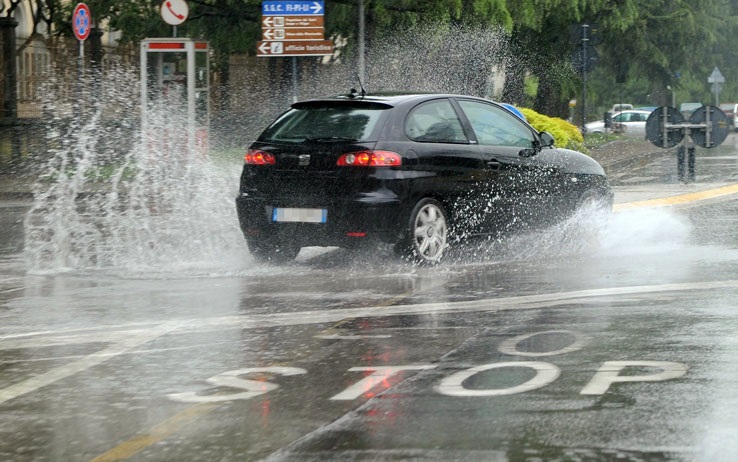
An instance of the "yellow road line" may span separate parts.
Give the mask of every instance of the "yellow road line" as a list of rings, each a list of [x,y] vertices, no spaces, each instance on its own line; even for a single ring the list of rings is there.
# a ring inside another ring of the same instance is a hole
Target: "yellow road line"
[[[147,447],[152,445],[160,441],[179,430],[201,416],[206,414],[222,405],[222,403],[203,403],[192,406],[151,428],[147,433],[138,435],[116,446],[91,460],[90,462],[108,462],[124,460],[129,458]]]
[[[612,210],[616,212],[641,208],[649,208],[673,206],[690,203],[698,201],[712,199],[738,193],[738,184],[734,184],[718,188],[679,195],[661,198],[646,200],[615,204]]]

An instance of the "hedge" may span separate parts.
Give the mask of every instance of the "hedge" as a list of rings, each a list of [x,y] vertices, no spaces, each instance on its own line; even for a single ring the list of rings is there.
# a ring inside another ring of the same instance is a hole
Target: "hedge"
[[[519,108],[525,116],[527,120],[536,130],[548,132],[554,136],[556,142],[556,146],[585,152],[584,141],[583,137],[578,128],[569,122],[560,118],[546,116],[528,108]]]

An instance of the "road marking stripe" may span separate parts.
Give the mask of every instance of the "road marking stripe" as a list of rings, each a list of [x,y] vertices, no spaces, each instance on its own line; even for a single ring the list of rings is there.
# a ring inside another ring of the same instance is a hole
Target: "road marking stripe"
[[[738,184],[734,184],[718,188],[678,195],[661,198],[646,200],[615,204],[612,210],[616,212],[641,208],[647,208],[666,207],[684,204],[726,196],[738,193]]]
[[[191,406],[149,429],[147,433],[138,435],[114,447],[102,454],[90,460],[90,462],[108,462],[124,460],[129,458],[144,449],[164,439],[189,424],[194,420],[204,415],[221,406],[224,403],[202,403]]]
[[[159,327],[127,339],[60,367],[58,367],[13,385],[0,389],[0,404],[71,376],[107,361],[112,358],[129,351],[168,332],[172,329]]]

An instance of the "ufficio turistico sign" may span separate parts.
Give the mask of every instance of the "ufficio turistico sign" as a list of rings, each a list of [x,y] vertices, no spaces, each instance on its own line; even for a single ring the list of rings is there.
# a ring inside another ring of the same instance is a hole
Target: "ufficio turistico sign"
[[[83,41],[87,39],[90,33],[90,30],[92,26],[91,14],[89,8],[85,3],[80,3],[75,6],[72,18],[72,23],[75,36],[79,41]]]

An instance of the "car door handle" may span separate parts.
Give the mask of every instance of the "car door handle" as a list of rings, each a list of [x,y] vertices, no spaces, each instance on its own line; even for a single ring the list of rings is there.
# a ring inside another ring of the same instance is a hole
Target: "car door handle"
[[[492,160],[486,162],[487,167],[492,170],[496,170],[500,169],[501,165],[500,161]]]

